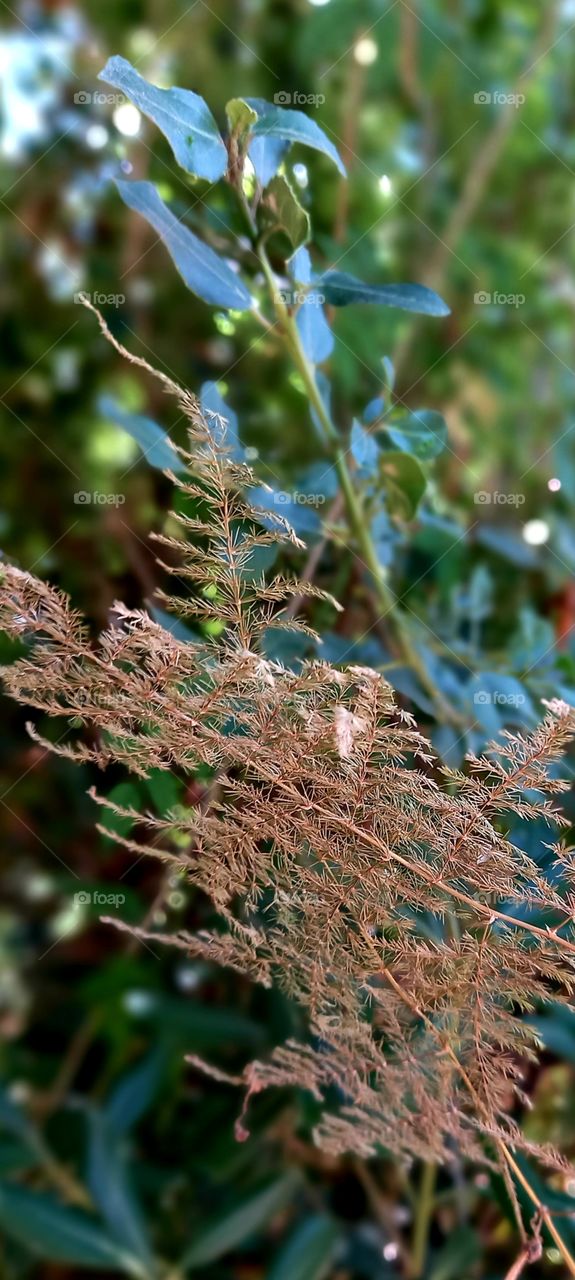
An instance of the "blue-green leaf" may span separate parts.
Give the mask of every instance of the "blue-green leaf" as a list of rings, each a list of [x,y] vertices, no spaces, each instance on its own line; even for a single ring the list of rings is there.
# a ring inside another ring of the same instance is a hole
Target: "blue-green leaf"
[[[243,461],[244,451],[239,439],[237,414],[226,403],[220,393],[216,382],[208,381],[202,385],[200,392],[200,400],[201,406],[206,415],[208,425],[217,443],[225,446],[227,454],[236,461]],[[214,413],[224,420],[224,427],[212,416]]]
[[[291,1172],[266,1186],[238,1205],[225,1215],[216,1220],[198,1235],[179,1263],[179,1269],[183,1272],[207,1266],[215,1260],[225,1255],[240,1244],[263,1230],[273,1216],[283,1209],[290,1201],[298,1184],[298,1176]]]
[[[133,1128],[149,1108],[157,1093],[166,1067],[166,1051],[163,1045],[159,1044],[131,1070],[126,1073],[115,1086],[105,1106],[105,1116],[108,1123],[116,1134],[124,1134]],[[158,812],[163,815],[178,802],[180,787],[174,776],[166,773],[166,777],[173,786],[175,794],[169,803],[158,807]],[[152,779],[148,778],[147,782],[156,802],[156,792],[150,785]],[[154,775],[160,771],[153,771]]]
[[[538,717],[527,689],[517,678],[502,672],[479,672],[466,684],[466,691],[472,703],[474,716],[488,735],[496,735],[506,724],[525,724],[536,725]]]
[[[213,182],[223,176],[227,169],[228,157],[226,148],[215,121],[204,100],[192,91],[180,88],[163,89],[148,83],[123,56],[110,58],[98,78],[120,89],[142,112],[156,123],[168,140],[178,164],[188,172]]]
[[[248,149],[248,154],[252,162],[258,180],[262,187],[266,187],[278,170],[289,147],[288,143],[277,137],[268,137],[264,135],[252,136]]]
[[[117,181],[116,185],[123,200],[129,207],[143,216],[156,231],[163,241],[187,287],[194,293],[208,303],[230,309],[245,310],[252,308],[252,300],[247,288],[222,258],[190,231],[164,204],[153,184],[145,181]]]
[[[396,547],[400,536],[397,530],[393,525],[386,510],[381,508],[371,521],[370,529],[379,564],[386,567],[392,564]]]
[[[541,561],[539,550],[528,545],[519,534],[512,529],[497,525],[486,524],[480,526],[476,533],[476,541],[510,562],[517,567],[526,569],[537,568]],[[477,506],[481,506],[483,494],[479,493],[475,498]],[[491,501],[491,495],[486,495],[487,501]]]
[[[301,290],[302,296],[295,300],[300,302],[296,322],[307,357],[315,364],[319,364],[327,360],[333,351],[334,341],[331,329],[326,319],[323,307],[323,294],[313,286],[308,290]],[[287,263],[291,277],[297,284],[308,286],[312,285],[312,270],[310,254],[304,246],[300,247]]]
[[[382,396],[378,396],[369,401],[362,413],[362,419],[365,425],[371,425],[375,423],[377,419],[382,417],[385,412],[385,402]]]
[[[352,425],[350,444],[351,453],[360,471],[371,474],[377,469],[381,455],[375,438],[361,426],[355,419]]]
[[[331,1273],[335,1250],[341,1238],[341,1229],[335,1219],[325,1214],[316,1214],[308,1217],[298,1224],[276,1256],[267,1275],[267,1280],[321,1280]]]
[[[276,522],[266,522],[265,512],[268,511],[286,520],[298,536],[306,538],[317,537],[321,535],[321,523],[313,502],[308,500],[308,496],[297,491],[281,491],[262,486],[254,486],[250,491],[250,500],[264,527],[277,528]]]
[[[318,279],[318,286],[324,294],[328,304],[342,307],[354,303],[377,304],[411,312],[436,316],[445,316],[450,314],[450,309],[434,291],[422,285],[413,284],[374,285],[363,282],[345,272],[329,271]]]
[[[3,1185],[0,1189],[0,1224],[5,1234],[44,1260],[124,1272],[136,1277],[147,1275],[137,1258],[118,1244],[95,1218],[78,1210],[63,1206],[51,1197],[33,1192],[21,1186]]]
[[[286,108],[258,99],[247,98],[247,104],[257,112],[258,118],[252,129],[253,137],[278,138],[287,143],[301,143],[325,154],[333,160],[342,175],[346,177],[346,171],[336,148],[317,124],[302,112]]]
[[[173,446],[166,432],[151,419],[125,410],[109,396],[101,396],[97,405],[101,413],[119,426],[137,441],[150,465],[162,471],[168,470],[176,473],[184,471],[185,467]]]
[[[151,603],[149,606],[149,611],[153,619],[168,632],[177,639],[185,643],[194,644],[200,644],[200,636],[191,631],[176,614],[171,614]]]
[[[541,1015],[528,1017],[524,1020],[539,1036],[545,1048],[560,1058],[575,1065],[575,1014],[571,1008],[567,1008],[554,1001],[550,1001],[543,1006]]]
[[[395,383],[395,377],[396,377],[394,364],[390,358],[391,357],[385,356],[382,359],[382,363],[386,387],[389,391],[393,391]]]
[[[101,1212],[112,1236],[118,1244],[139,1259],[143,1274],[152,1275],[154,1271],[153,1257],[144,1217],[133,1191],[127,1169],[127,1157],[123,1145],[123,1135],[116,1131],[107,1117],[100,1111],[93,1109],[88,1113],[89,1133],[87,1182],[95,1204]]]
[[[445,449],[447,442],[447,425],[442,415],[438,412],[423,409],[412,411],[394,420],[380,424],[387,435],[398,449],[425,461],[435,458]]]

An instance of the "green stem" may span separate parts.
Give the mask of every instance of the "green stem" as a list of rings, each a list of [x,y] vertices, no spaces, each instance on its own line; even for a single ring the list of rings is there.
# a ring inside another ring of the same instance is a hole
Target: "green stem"
[[[369,531],[369,522],[360,496],[355,488],[341,437],[331,418],[316,381],[315,370],[304,350],[294,316],[288,310],[279,290],[263,244],[259,244],[259,256],[272,296],[285,341],[304,383],[308,398],[322,427],[326,443],[331,452],[343,495],[350,527],[359,553],[369,573],[378,607],[383,617],[387,617],[392,625],[398,647],[405,662],[417,675],[422,686],[432,701],[440,720],[459,724],[459,719],[431,678],[425,663],[413,642],[404,618],[388,585]]]
[[[437,1167],[435,1163],[426,1162],[423,1164],[413,1230],[410,1275],[413,1280],[418,1280],[424,1273],[428,1249],[429,1233],[434,1208]]]

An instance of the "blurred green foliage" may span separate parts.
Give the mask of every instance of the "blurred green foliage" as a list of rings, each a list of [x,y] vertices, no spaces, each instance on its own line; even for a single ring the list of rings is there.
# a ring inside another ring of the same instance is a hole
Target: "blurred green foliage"
[[[151,600],[161,580],[147,535],[164,524],[171,486],[102,404],[106,395],[128,412],[159,421],[176,443],[184,441],[183,422],[151,381],[123,365],[73,298],[81,288],[101,297],[106,320],[121,341],[195,390],[212,380],[238,415],[243,444],[258,451],[262,480],[288,490],[312,475],[319,456],[300,380],[272,335],[260,332],[249,313],[215,311],[186,290],[154,232],[119,200],[112,176],[153,180],[170,206],[224,256],[244,233],[232,191],[185,175],[155,126],[144,120],[136,137],[97,75],[110,54],[128,57],[149,78],[203,94],[222,128],[228,98],[288,96],[324,129],[346,161],[348,184],[324,156],[304,148],[290,152],[290,174],[313,223],[313,263],[377,283],[420,281],[446,297],[452,315],[441,321],[380,308],[334,308],[333,414],[343,432],[382,393],[394,404],[390,435],[394,448],[417,454],[421,405],[447,422],[447,446],[425,465],[428,487],[421,506],[379,526],[379,554],[438,684],[465,717],[465,728],[431,724],[430,706],[408,670],[397,667],[350,549],[328,544],[316,576],[347,606],[340,620],[319,618],[327,656],[383,663],[449,760],[508,723],[535,719],[539,697],[559,693],[573,701],[575,611],[573,517],[575,498],[573,330],[573,5],[429,0],[389,5],[383,0],[213,0],[128,0],[75,7],[47,1],[1,7],[2,133],[1,399],[0,546],[13,560],[63,586],[96,630],[106,624],[115,597],[135,607]],[[138,923],[147,914],[160,932],[208,925],[213,910],[176,877],[169,884],[96,831],[87,789],[96,780],[30,743],[21,711],[4,703],[0,735],[0,1059],[0,1258],[6,1276],[76,1275],[86,1267],[135,1275],[311,1279],[402,1276],[417,1203],[420,1171],[406,1175],[383,1156],[366,1167],[321,1156],[310,1143],[314,1103],[289,1094],[250,1103],[250,1140],[239,1145],[233,1137],[239,1102],[234,1089],[198,1077],[183,1055],[205,1051],[231,1073],[297,1028],[299,1013],[276,994],[253,990],[241,979],[129,941],[98,923],[104,913]],[[502,1186],[456,1164],[439,1177],[425,1275],[430,1280],[502,1276],[515,1257],[513,1214]],[[572,1107],[575,1029],[551,1004],[537,1020],[548,1054],[531,1088],[535,1110],[517,1121],[573,1152],[575,1136],[566,1120]],[[195,799],[159,777],[148,780],[144,802],[159,811]],[[118,775],[106,780],[122,803],[140,801],[144,787]],[[571,1182],[552,1190],[571,1237]],[[559,1275],[558,1258],[549,1244],[531,1275]],[[121,503],[75,502],[77,493],[121,494]],[[247,237],[239,254],[247,275],[255,272]],[[385,357],[397,367],[392,394]]]

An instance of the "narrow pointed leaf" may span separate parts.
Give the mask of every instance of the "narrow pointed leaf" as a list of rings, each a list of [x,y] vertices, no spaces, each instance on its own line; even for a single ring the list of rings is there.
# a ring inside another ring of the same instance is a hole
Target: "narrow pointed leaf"
[[[215,121],[204,100],[198,95],[189,90],[178,88],[163,89],[149,83],[123,57],[116,56],[110,58],[98,78],[118,88],[149,118],[154,121],[167,138],[178,164],[188,172],[213,182],[218,180],[226,172],[228,161],[227,151]]]
[[[148,1110],[157,1094],[166,1068],[166,1051],[163,1044],[157,1044],[155,1048],[121,1078],[114,1088],[106,1103],[105,1110],[106,1120],[116,1135],[128,1133]],[[165,777],[171,788],[178,789],[173,775],[167,773],[159,776]],[[151,780],[151,774],[147,781],[148,786]],[[166,805],[164,812],[170,807]]]
[[[264,1229],[272,1217],[285,1207],[292,1198],[298,1183],[297,1175],[290,1173],[264,1187],[254,1195],[236,1206],[227,1214],[216,1220],[198,1235],[179,1263],[179,1269],[184,1272],[207,1266],[215,1260],[225,1255],[244,1241],[252,1237]]]
[[[322,305],[318,300],[318,294],[312,291],[302,304],[297,314],[296,322],[307,357],[315,364],[320,364],[327,360],[332,353],[334,344],[333,334],[325,317]]]
[[[100,412],[127,432],[140,446],[149,465],[163,471],[169,470],[176,473],[184,471],[185,467],[178,455],[165,431],[151,419],[125,410],[110,397],[102,396],[99,401]]]
[[[138,1277],[146,1275],[136,1257],[116,1243],[97,1219],[78,1210],[63,1206],[51,1197],[30,1191],[23,1187],[4,1184],[0,1189],[0,1223],[3,1233],[46,1261],[59,1262],[122,1272]]]
[[[424,286],[415,284],[374,285],[363,282],[345,272],[329,271],[318,280],[318,286],[325,295],[328,303],[335,306],[344,306],[356,303],[382,305],[412,312],[437,316],[445,316],[450,314],[450,310],[443,300],[432,290]]]
[[[334,341],[332,332],[325,316],[323,306],[324,296],[319,288],[312,287],[306,293],[297,313],[296,322],[307,357],[315,364],[319,364],[327,360],[333,351]],[[291,277],[296,283],[308,286],[312,284],[312,269],[309,251],[302,244],[290,259],[288,265]]]
[[[106,1116],[97,1110],[89,1112],[89,1136],[87,1182],[95,1204],[102,1214],[112,1237],[131,1254],[139,1259],[144,1273],[152,1274],[154,1268],[151,1247],[143,1214],[134,1193],[128,1171],[126,1153],[124,1149],[122,1136],[116,1132]]]
[[[268,1280],[323,1280],[332,1272],[334,1253],[341,1239],[341,1230],[337,1222],[326,1214],[316,1214],[304,1219],[288,1237],[287,1241],[277,1254],[268,1274]]]
[[[252,307],[251,296],[242,281],[210,247],[196,237],[164,204],[152,183],[144,181],[125,182],[117,180],[116,185],[125,203],[145,218],[161,237],[176,267],[189,289],[207,303],[235,310],[246,310]]]
[[[262,136],[278,138],[287,143],[301,143],[321,152],[331,158],[342,175],[346,177],[346,171],[337,150],[321,128],[303,112],[286,108],[258,99],[248,98],[247,102],[257,113],[258,119],[253,128],[253,136],[257,138]]]

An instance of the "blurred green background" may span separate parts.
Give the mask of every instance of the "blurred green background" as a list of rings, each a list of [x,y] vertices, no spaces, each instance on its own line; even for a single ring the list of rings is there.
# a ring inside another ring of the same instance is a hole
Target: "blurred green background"
[[[339,311],[332,364],[337,422],[347,423],[381,388],[383,356],[395,360],[397,405],[438,409],[449,424],[449,446],[432,472],[426,504],[398,546],[396,572],[407,605],[425,628],[431,651],[472,661],[486,651],[535,698],[575,687],[575,352],[575,187],[574,4],[507,0],[212,0],[116,0],[81,4],[0,1],[0,548],[11,560],[65,588],[95,631],[105,626],[116,598],[135,608],[152,599],[160,580],[148,534],[161,526],[171,498],[169,481],[143,461],[135,442],[97,407],[103,393],[158,419],[183,444],[183,423],[160,391],[119,360],[73,295],[87,289],[122,342],[192,388],[215,379],[239,415],[243,442],[259,452],[262,479],[291,477],[314,455],[301,388],[274,344],[248,316],[222,314],[188,294],[151,229],[119,201],[111,179],[121,171],[149,178],[225,253],[226,193],[185,176],[155,129],[95,78],[109,55],[122,53],[149,79],[202,93],[220,123],[231,95],[290,101],[317,119],[345,158],[348,183],[318,154],[294,149],[289,162],[302,201],[313,213],[316,262],[377,281],[419,281],[438,289],[452,310],[442,323],[389,311]],[[99,923],[101,914],[151,922],[161,933],[200,927],[211,919],[210,905],[97,832],[88,787],[101,779],[49,755],[25,734],[26,713],[3,701],[0,736],[0,1271],[11,1278],[106,1273],[253,1280],[388,1280],[405,1274],[417,1181],[384,1157],[368,1164],[322,1156],[310,1142],[314,1110],[307,1096],[281,1093],[250,1105],[250,1140],[236,1144],[237,1092],[186,1067],[185,1052],[204,1054],[232,1073],[297,1028],[298,1014],[280,997],[160,947],[139,944]],[[516,1251],[511,1209],[496,1177],[462,1167],[440,1174],[425,1273],[429,1280],[495,1280],[510,1268]],[[575,1024],[548,1011],[541,1021],[547,1051],[530,1084],[534,1110],[520,1120],[532,1135],[575,1151]],[[344,553],[328,548],[320,577],[347,605],[328,656],[370,632],[362,590]],[[162,774],[138,788],[119,774],[104,783],[121,802],[141,801],[159,811],[194,798]],[[560,1255],[548,1245],[531,1275],[560,1276]],[[25,1186],[49,1198],[35,1223],[18,1193]],[[119,503],[78,502],[83,493],[120,494]],[[553,1191],[568,1207],[575,1183],[558,1179]],[[438,727],[436,744],[456,751],[451,729]]]

